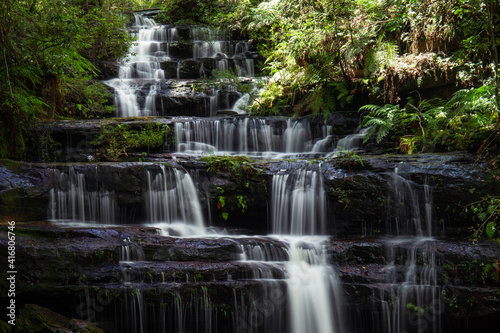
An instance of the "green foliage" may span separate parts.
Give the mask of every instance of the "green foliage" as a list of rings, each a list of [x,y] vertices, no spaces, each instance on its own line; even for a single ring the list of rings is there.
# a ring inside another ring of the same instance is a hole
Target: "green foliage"
[[[166,131],[171,129],[167,126],[160,123],[150,123],[139,126],[139,128],[132,128],[132,126],[128,124],[105,125],[101,129],[101,134],[91,143],[94,145],[104,146],[106,156],[112,159],[118,158],[122,156],[127,156],[127,150],[142,148],[146,148],[148,149],[160,147],[164,144]]]
[[[233,156],[223,155],[225,156],[213,155],[204,157],[200,159],[207,162],[207,171],[213,171],[217,172],[224,171],[228,171],[239,178],[247,178],[252,175],[255,170],[252,165],[252,160],[247,156],[241,155]]]
[[[69,116],[88,118],[101,118],[109,116],[116,110],[115,106],[113,104],[113,95],[104,84],[92,80],[88,78],[68,78],[65,79],[63,91],[67,105],[65,107],[65,114]]]
[[[61,144],[53,139],[52,135],[48,132],[44,132],[40,133],[35,131],[28,140],[29,146],[33,148],[35,154],[39,155],[42,161],[49,161],[56,160],[60,157],[60,153],[58,150]]]
[[[472,212],[479,221],[473,231],[472,239],[476,240],[485,234],[489,238],[495,238],[499,234],[497,230],[500,225],[499,223],[500,219],[500,197],[489,195],[486,196],[481,198],[480,200],[465,206],[465,211],[468,212],[468,211]],[[475,193],[475,189],[470,189],[471,193]]]
[[[0,151],[1,157],[23,158],[25,150],[25,137],[30,124],[39,120],[59,114],[65,115],[63,92],[64,81],[68,78],[87,78],[97,74],[102,61],[119,58],[128,48],[129,38],[123,27],[125,21],[113,4],[107,1],[50,0],[46,1],[21,1],[7,0],[0,3],[0,74],[3,79],[0,83]]]
[[[386,137],[387,137],[390,131],[395,129],[400,122],[402,114],[400,107],[396,105],[387,104],[383,106],[369,105],[362,106],[359,111],[366,111],[370,112],[363,118],[362,126],[371,128],[365,138],[364,142],[368,141],[375,132],[376,134],[376,142],[379,143]]]
[[[248,195],[248,191],[250,190],[250,182],[253,176],[260,175],[260,171],[253,166],[252,161],[246,156],[241,155],[235,156],[223,156],[211,155],[200,159],[207,162],[207,171],[216,172],[220,172],[224,171],[229,173],[231,178],[234,182],[234,186],[229,189],[231,196],[225,195],[225,190],[221,187],[217,187],[218,193],[217,209],[221,212],[221,217],[226,221],[229,217],[229,210],[233,210],[237,206],[243,214],[248,210],[251,199]]]
[[[414,304],[410,302],[406,304],[407,312],[408,316],[410,316],[414,314],[420,315],[424,315],[427,311],[429,314],[431,310],[432,312],[432,307],[431,305],[427,305],[425,304],[419,307],[419,306]]]
[[[415,0],[382,1],[370,0],[360,0],[340,3],[323,0],[309,1],[274,0],[258,2],[244,0],[226,16],[229,25],[243,29],[259,42],[259,50],[266,60],[264,69],[272,78],[258,100],[260,105],[253,105],[253,111],[259,114],[279,114],[290,115],[292,109],[295,115],[309,114],[328,114],[349,104],[350,100],[343,101],[347,93],[329,90],[331,82],[342,83],[349,95],[359,92],[359,88],[375,97],[389,96],[390,101],[398,101],[399,82],[393,83],[402,72],[401,80],[410,79],[416,80],[423,71],[450,71],[451,65],[477,63],[481,72],[475,72],[475,83],[482,83],[493,74],[490,65],[494,57],[492,42],[500,32],[500,7],[494,1],[486,0],[419,1]],[[443,61],[425,62],[412,64],[401,61],[404,55],[430,52]],[[421,133],[422,142],[431,139],[427,134]],[[414,119],[408,121],[424,124],[424,119]],[[416,117],[422,117],[426,114],[410,111]]]
[[[344,190],[340,187],[335,188],[335,190],[339,193],[338,198],[339,203],[345,204],[344,205],[344,209],[345,209],[350,205],[351,201],[350,196],[352,195],[352,191],[350,190]]]
[[[493,261],[484,261],[473,259],[474,260],[465,261],[458,263],[446,263],[442,266],[445,272],[445,279],[449,282],[453,282],[452,279],[457,278],[464,281],[469,284],[475,286],[481,286],[486,285],[492,282],[500,283],[500,264],[498,260]]]
[[[339,162],[339,166],[350,170],[360,167],[364,167],[364,163],[361,157],[354,152],[349,150],[346,150],[342,147],[338,147],[339,151],[337,152],[336,157]]]
[[[155,3],[161,7],[164,11],[158,14],[155,18],[156,22],[161,22],[173,24],[200,24],[212,26],[218,26],[220,23],[222,18],[232,13],[238,6],[237,2],[228,0],[159,0]]]
[[[363,127],[372,127],[366,137],[365,142],[376,133],[376,142],[379,143],[391,133],[397,138],[401,151],[405,153],[413,153],[419,145],[422,150],[451,149],[464,149],[474,134],[484,128],[499,128],[499,114],[494,99],[494,85],[486,85],[478,88],[458,90],[449,101],[444,102],[440,99],[417,101],[409,97],[407,104],[402,108],[398,105],[387,104],[383,106],[371,105],[364,105],[359,111],[368,111],[362,122]]]
[[[14,327],[1,320],[0,321],[0,327],[1,331],[7,333],[11,333],[12,331],[12,327]]]

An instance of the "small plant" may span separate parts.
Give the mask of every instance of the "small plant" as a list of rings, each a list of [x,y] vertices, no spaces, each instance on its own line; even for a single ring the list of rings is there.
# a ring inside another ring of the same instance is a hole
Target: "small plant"
[[[338,195],[339,204],[340,203],[344,204],[344,209],[346,209],[349,205],[351,202],[350,198],[349,200],[349,195],[353,192],[349,190],[344,190],[340,187],[338,187],[334,189],[341,194]]]
[[[238,203],[238,207],[241,209],[242,213],[246,213],[245,212],[248,207],[248,197],[247,197],[243,195],[238,195],[237,197]]]
[[[147,160],[146,159],[148,155],[148,153],[144,152],[142,152],[141,155],[141,157],[139,157],[139,162],[143,162]]]
[[[67,104],[64,109],[66,115],[68,116],[88,118],[98,118],[109,117],[116,109],[112,102],[113,94],[109,91],[105,85],[89,78],[66,78],[63,86]]]
[[[472,235],[472,239],[476,240],[484,234],[489,238],[494,238],[498,233],[498,225],[497,223],[500,219],[500,197],[489,195],[481,198],[480,200],[465,206],[465,212],[471,211],[480,221],[474,229]],[[469,192],[474,193],[476,189],[471,189]]]
[[[229,216],[229,213],[225,211],[226,203],[224,195],[223,197],[224,191],[225,190],[221,187],[217,187],[220,193],[218,197],[217,208],[221,211],[221,215],[224,220],[227,220]]]
[[[364,117],[362,124],[362,126],[367,127],[371,126],[371,128],[364,140],[365,144],[376,132],[376,142],[379,143],[385,138],[389,135],[390,131],[393,130],[398,125],[401,112],[399,105],[387,104],[383,106],[371,105],[366,105],[360,108],[359,111],[369,111],[369,114]]]
[[[124,156],[128,156],[127,150],[145,147],[148,149],[159,147],[164,144],[166,131],[169,130],[169,126],[158,123],[148,123],[135,130],[128,124],[106,125],[101,129],[101,133],[95,140],[91,142],[94,145],[98,145],[103,146],[108,157],[114,159]]]
[[[230,209],[236,206],[244,213],[248,211],[250,200],[247,192],[250,187],[250,181],[252,176],[260,174],[260,170],[256,169],[252,164],[252,161],[246,156],[241,155],[237,156],[223,156],[211,155],[200,159],[207,162],[207,171],[218,172],[225,171],[229,173],[231,178],[235,181],[235,185],[231,188],[227,190],[231,192],[231,196],[225,195],[225,190],[221,187],[217,187],[219,194],[217,198],[217,209],[221,212],[221,217],[226,221],[229,217],[228,207]]]
[[[361,157],[354,152],[350,150],[345,150],[341,147],[339,147],[339,152],[337,153],[337,157],[339,161],[341,166],[348,169],[352,169],[359,166],[364,167],[364,163]]]
[[[34,132],[34,134],[30,141],[30,145],[36,152],[43,161],[49,161],[56,160],[60,157],[61,153],[57,149],[62,145],[53,139],[51,133],[45,131],[43,132]]]

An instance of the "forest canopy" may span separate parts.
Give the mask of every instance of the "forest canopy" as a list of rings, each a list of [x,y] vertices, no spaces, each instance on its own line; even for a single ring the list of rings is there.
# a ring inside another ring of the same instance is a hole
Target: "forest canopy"
[[[378,142],[389,141],[402,152],[467,149],[475,138],[492,137],[498,141],[498,108],[500,101],[498,90],[498,46],[500,42],[500,6],[496,0],[361,0],[339,1],[317,0],[273,0],[269,1],[239,0],[5,0],[0,3],[0,75],[5,79],[0,82],[0,156],[23,159],[27,129],[41,120],[65,117],[101,117],[113,111],[108,90],[96,80],[106,78],[110,65],[125,54],[132,41],[124,29],[132,10],[152,8],[162,10],[155,18],[158,22],[176,24],[200,24],[236,30],[253,40],[264,59],[262,73],[270,78],[252,109],[252,114],[299,116],[311,114],[326,118],[335,111],[360,108],[364,115],[364,125],[371,126],[371,137]]]
[[[0,54],[1,58],[0,75],[0,149],[0,156],[18,158],[22,158],[25,151],[26,132],[27,126],[40,120],[63,116],[77,116],[75,110],[70,110],[67,106],[78,104],[106,93],[104,87],[99,85],[93,86],[90,81],[99,76],[106,61],[114,61],[125,54],[129,47],[130,38],[124,29],[124,25],[128,18],[115,2],[104,0],[5,0],[0,3]]]
[[[252,109],[253,114],[299,116],[310,114],[327,117],[335,111],[361,108],[365,115],[363,126],[371,126],[370,136],[377,141],[391,140],[394,147],[405,153],[480,148],[484,138],[498,142],[498,109],[500,102],[498,72],[498,47],[500,40],[500,7],[497,0],[362,0],[340,1],[317,0],[225,1],[205,0],[202,6],[192,6],[189,1],[163,0],[156,3],[166,10],[157,18],[173,23],[193,23],[227,27],[242,31],[255,41],[265,60],[262,72],[271,78]]]

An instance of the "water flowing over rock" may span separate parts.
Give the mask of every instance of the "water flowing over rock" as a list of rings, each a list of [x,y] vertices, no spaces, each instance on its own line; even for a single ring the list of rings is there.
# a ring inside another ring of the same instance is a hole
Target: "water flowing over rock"
[[[232,40],[228,32],[200,26],[178,26],[160,25],[150,18],[136,14],[129,30],[137,40],[129,51],[129,55],[122,61],[118,78],[105,81],[115,92],[115,102],[117,109],[117,116],[124,117],[165,115],[188,116],[214,116],[218,110],[230,110],[243,95],[237,91],[213,89],[197,92],[192,88],[198,84],[188,80],[210,77],[215,74],[230,70],[239,77],[255,77],[254,59],[257,55],[250,47],[248,41]],[[242,110],[241,101],[236,110]]]
[[[147,15],[136,15],[129,29],[139,43],[130,50],[130,60],[122,62],[119,78],[106,81],[114,90],[119,116],[136,118],[53,122],[42,124],[36,131],[49,134],[59,144],[60,162],[26,163],[0,160],[0,219],[16,222],[16,305],[37,304],[76,321],[77,326],[96,323],[95,331],[130,333],[163,332],[356,333],[470,333],[497,330],[500,311],[499,244],[485,240],[469,242],[470,228],[477,228],[475,217],[463,208],[488,194],[499,195],[498,181],[488,176],[488,167],[466,153],[402,155],[377,155],[376,149],[362,144],[368,129],[360,129],[359,112],[336,111],[328,119],[310,118],[252,117],[237,103],[243,96],[232,87],[199,90],[200,78],[231,68],[248,83],[254,75],[254,53],[248,41],[236,40],[230,32],[198,26],[158,25]],[[130,151],[125,162],[102,162],[101,148],[91,143],[105,125],[129,125],[132,131],[141,131],[152,122],[169,127],[164,146],[147,152],[144,146]],[[10,235],[3,229],[0,235],[0,260],[7,263]]]

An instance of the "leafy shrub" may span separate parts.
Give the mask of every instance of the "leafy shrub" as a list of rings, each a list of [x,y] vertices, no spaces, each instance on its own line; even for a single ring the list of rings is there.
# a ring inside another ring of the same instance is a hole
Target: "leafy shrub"
[[[478,88],[458,90],[449,101],[445,102],[439,99],[419,101],[410,98],[405,106],[387,104],[383,106],[373,105],[364,105],[359,111],[368,111],[362,122],[363,127],[373,126],[365,138],[365,142],[375,134],[377,144],[392,133],[403,152],[413,152],[418,143],[422,150],[433,151],[441,149],[466,149],[468,144],[475,133],[485,128],[500,129],[499,120],[499,111],[495,104],[494,93],[495,85],[485,85]]]
[[[160,123],[148,123],[135,129],[129,124],[106,125],[102,127],[101,133],[91,144],[96,145],[103,146],[107,157],[114,159],[124,156],[128,156],[127,150],[142,148],[148,149],[160,147],[164,144],[166,133],[169,127]]]
[[[65,108],[66,115],[74,117],[93,118],[101,118],[111,116],[116,109],[113,103],[113,95],[104,84],[98,81],[95,81],[88,78],[67,78],[64,83],[64,93],[67,104]]]

